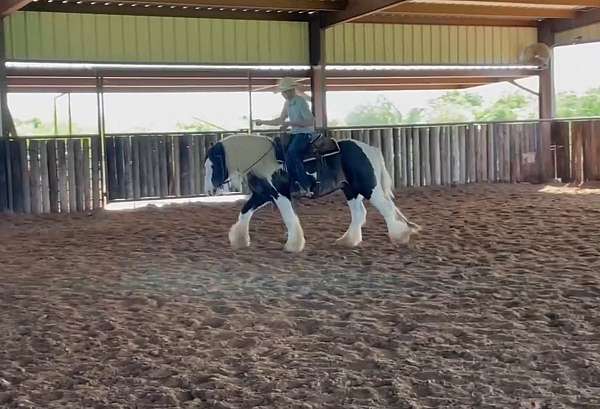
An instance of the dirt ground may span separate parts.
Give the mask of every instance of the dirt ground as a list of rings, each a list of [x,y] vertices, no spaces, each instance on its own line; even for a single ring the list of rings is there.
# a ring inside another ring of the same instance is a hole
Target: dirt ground
[[[352,251],[331,245],[346,229],[350,215],[340,195],[298,206],[307,237],[307,249],[299,256],[282,252],[284,232],[277,210],[267,207],[256,216],[251,227],[253,248],[235,253],[227,247],[227,232],[242,204],[221,206],[191,205],[89,215],[32,217],[0,216],[0,408],[428,408],[599,408],[600,400],[600,191],[523,185],[476,185],[458,188],[410,190],[397,195],[399,207],[425,230],[409,249],[388,244],[382,219],[371,206],[362,246]]]

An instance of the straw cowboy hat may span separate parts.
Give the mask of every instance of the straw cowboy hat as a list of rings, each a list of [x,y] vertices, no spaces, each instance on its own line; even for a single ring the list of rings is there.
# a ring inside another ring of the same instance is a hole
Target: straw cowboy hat
[[[292,78],[288,77],[285,77],[280,80],[278,84],[278,88],[279,92],[283,92],[294,89],[298,86],[297,85],[296,81]]]

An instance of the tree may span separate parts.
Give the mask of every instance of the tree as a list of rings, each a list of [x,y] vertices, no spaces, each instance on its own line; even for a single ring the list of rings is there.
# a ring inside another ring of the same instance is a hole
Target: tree
[[[14,120],[18,135],[35,136],[53,136],[55,131],[54,124],[50,122],[45,122],[39,118],[34,117],[24,120],[16,118]],[[59,135],[64,135],[68,134],[69,128],[68,123],[61,121],[57,123],[57,128],[59,132]],[[81,127],[74,123],[71,124],[74,135],[75,134],[82,133]]]
[[[557,95],[557,116],[562,118],[577,117],[589,117],[600,116],[600,87],[597,88],[589,89],[582,95],[578,95],[572,92],[564,92]]]
[[[361,105],[352,110],[346,117],[345,121],[347,125],[354,126],[366,126],[389,125],[394,125],[402,123],[402,114],[391,101],[384,96],[379,95],[375,104],[367,104]]]
[[[329,119],[327,125],[329,127],[340,127],[344,125],[341,120],[335,119]]]
[[[481,109],[483,102],[483,98],[478,95],[466,92],[450,91],[435,99],[429,102],[428,117],[428,121],[432,123],[438,123],[465,122],[472,121],[475,117],[476,113]]]
[[[507,121],[519,119],[533,119],[537,115],[529,109],[535,102],[532,97],[527,96],[520,94],[515,93],[504,95],[490,106],[475,113],[475,119],[479,121]]]
[[[404,119],[404,123],[409,124],[416,124],[426,122],[425,113],[425,109],[423,108],[412,108],[408,113]]]
[[[176,125],[176,129],[180,131],[187,132],[201,132],[221,130],[223,129],[218,126],[196,117],[194,117],[192,122],[178,122]]]

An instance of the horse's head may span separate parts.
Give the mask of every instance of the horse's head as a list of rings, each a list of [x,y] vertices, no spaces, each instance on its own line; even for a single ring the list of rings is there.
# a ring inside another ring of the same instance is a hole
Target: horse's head
[[[210,195],[228,191],[229,173],[227,166],[226,152],[223,143],[218,142],[209,148],[205,162],[205,174],[204,193]]]

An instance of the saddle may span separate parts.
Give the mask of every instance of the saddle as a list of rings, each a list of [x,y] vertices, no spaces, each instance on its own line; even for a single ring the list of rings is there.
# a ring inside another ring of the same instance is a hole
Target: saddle
[[[317,185],[312,197],[313,199],[327,195],[341,188],[345,182],[345,178],[342,169],[341,162],[340,147],[336,140],[319,134],[311,143],[309,148],[303,159],[304,166],[306,172],[316,177]],[[292,136],[285,133],[284,135],[273,138],[273,142],[276,158],[280,163],[285,164],[286,152]],[[294,189],[291,194],[294,196]]]
[[[340,150],[338,143],[332,138],[324,137],[320,134],[311,142],[309,150],[304,156],[303,161],[305,163],[333,155],[339,154]],[[273,143],[276,155],[276,159],[281,163],[285,163],[285,153],[293,135],[284,134],[284,135],[273,138]]]

